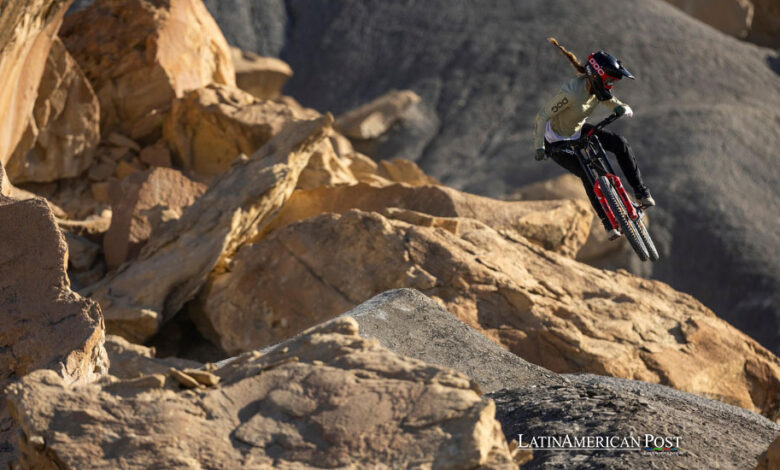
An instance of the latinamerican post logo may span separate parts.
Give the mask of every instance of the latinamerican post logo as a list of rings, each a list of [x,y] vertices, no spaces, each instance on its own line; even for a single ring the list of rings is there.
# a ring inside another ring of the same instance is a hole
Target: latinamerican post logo
[[[652,434],[618,436],[620,435],[572,436],[567,434],[561,435],[550,435],[536,436],[529,438],[524,434],[518,434],[518,448],[553,451],[590,451],[597,450],[620,451],[637,451],[659,453],[672,453],[680,451],[680,436],[656,436]]]

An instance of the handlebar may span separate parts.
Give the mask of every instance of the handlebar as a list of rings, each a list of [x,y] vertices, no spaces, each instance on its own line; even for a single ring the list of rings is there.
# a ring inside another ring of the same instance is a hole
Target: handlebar
[[[613,113],[606,117],[606,118],[595,125],[591,129],[587,134],[586,137],[593,135],[596,131],[600,130],[613,122],[623,116],[613,112]]]

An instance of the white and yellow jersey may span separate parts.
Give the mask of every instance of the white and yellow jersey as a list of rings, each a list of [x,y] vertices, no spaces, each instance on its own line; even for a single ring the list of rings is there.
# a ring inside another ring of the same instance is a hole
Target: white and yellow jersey
[[[599,102],[595,95],[589,92],[587,86],[587,77],[583,74],[564,82],[560,92],[547,102],[537,114],[535,122],[534,149],[544,147],[545,133],[550,141],[578,138],[582,127],[588,117],[592,114],[596,107],[600,103],[612,110],[624,104],[615,97],[607,101]]]

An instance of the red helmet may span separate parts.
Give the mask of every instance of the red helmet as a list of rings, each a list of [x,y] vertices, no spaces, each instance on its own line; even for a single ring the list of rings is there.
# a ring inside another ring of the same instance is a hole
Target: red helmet
[[[598,100],[603,101],[613,98],[611,91],[613,84],[624,76],[632,79],[636,78],[613,56],[602,49],[591,54],[588,58],[586,66],[586,70],[592,89]]]

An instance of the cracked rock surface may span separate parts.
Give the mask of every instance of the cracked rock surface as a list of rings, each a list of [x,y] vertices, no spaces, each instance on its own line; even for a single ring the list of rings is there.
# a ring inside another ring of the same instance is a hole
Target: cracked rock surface
[[[480,397],[473,382],[461,373],[396,355],[374,341],[358,337],[357,324],[352,318],[341,318],[318,327],[263,354],[247,353],[213,372],[220,379],[217,385],[186,390],[155,387],[153,380],[141,387],[134,381],[68,387],[54,372],[36,372],[10,388],[8,400],[23,431],[23,465],[41,468],[63,466],[71,468],[110,467],[170,468],[175,467],[224,468],[226,461],[238,468],[367,467],[385,466],[390,468],[423,467],[466,469],[477,467],[503,469],[515,468],[498,422],[494,418],[494,402]]]

